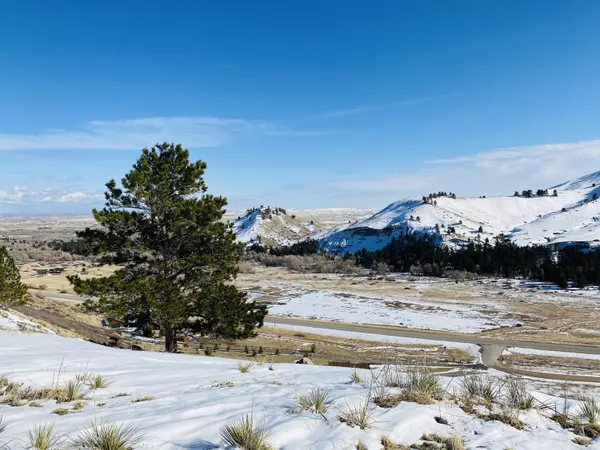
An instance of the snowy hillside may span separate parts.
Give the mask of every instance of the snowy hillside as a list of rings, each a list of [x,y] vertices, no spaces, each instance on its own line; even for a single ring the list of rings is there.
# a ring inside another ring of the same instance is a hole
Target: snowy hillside
[[[600,246],[600,200],[593,200],[600,195],[600,172],[596,172],[548,189],[545,195],[529,193],[503,197],[458,198],[451,196],[435,196],[426,202],[421,198],[411,198],[396,202],[369,218],[347,226],[338,227],[319,236],[324,248],[330,251],[351,252],[366,248],[372,250],[383,247],[403,229],[410,228],[418,232],[438,233],[446,243],[459,244],[471,239],[490,239],[503,233],[520,245],[586,242],[593,246]]]
[[[258,208],[252,208],[242,213],[228,212],[225,219],[233,222],[235,231],[238,237],[238,241],[250,244],[255,242],[267,245],[288,245],[307,238],[313,238],[317,239],[319,235],[336,226],[347,225],[370,216],[376,211],[354,208],[337,208],[321,209],[287,210],[276,207],[262,206]]]
[[[243,215],[238,217],[234,222],[234,229],[237,235],[238,241],[250,244],[255,243],[271,246],[285,245],[289,245],[313,234],[319,230],[314,223],[303,223],[292,213],[288,213],[284,208],[265,206],[267,207],[254,208],[250,209]]]
[[[129,426],[138,431],[141,441],[132,447],[136,449],[205,449],[230,448],[221,435],[222,427],[235,424],[246,415],[252,415],[255,426],[266,431],[268,448],[286,450],[325,450],[354,449],[360,440],[364,448],[380,449],[382,437],[398,445],[391,448],[414,444],[420,448],[483,448],[491,450],[577,449],[583,447],[572,440],[578,437],[551,419],[552,406],[565,404],[576,414],[581,403],[570,398],[565,400],[539,391],[532,382],[523,387],[544,407],[515,413],[522,424],[522,430],[501,422],[503,396],[487,410],[482,407],[471,413],[466,412],[448,395],[441,401],[431,400],[432,404],[418,404],[408,400],[382,407],[375,403],[370,385],[371,377],[382,382],[377,394],[390,398],[404,391],[400,388],[388,387],[382,374],[405,376],[401,370],[392,372],[357,370],[363,381],[351,382],[351,368],[291,364],[253,365],[246,374],[239,370],[240,361],[202,356],[141,352],[108,348],[79,340],[52,335],[32,334],[9,334],[0,332],[0,366],[6,381],[25,384],[18,390],[23,397],[39,391],[38,399],[18,401],[14,384],[8,399],[13,406],[1,405],[4,429],[0,434],[0,444],[10,449],[31,448],[26,434],[39,424],[53,424],[53,432],[62,440],[55,448],[66,448],[93,424]],[[45,388],[53,385],[64,386],[69,382],[78,387],[85,399],[58,403],[53,399],[44,397]],[[326,392],[326,407],[316,414],[300,407],[299,396],[308,394],[317,387]],[[84,374],[106,376],[107,386],[92,390],[89,385],[72,381]],[[459,377],[447,377],[438,383],[449,394],[460,387]],[[364,427],[353,426],[351,408],[365,408]],[[452,438],[465,446],[437,446],[431,441]],[[600,450],[597,438],[586,448]],[[598,394],[592,387],[585,394]],[[580,442],[587,443],[589,439],[580,437]]]

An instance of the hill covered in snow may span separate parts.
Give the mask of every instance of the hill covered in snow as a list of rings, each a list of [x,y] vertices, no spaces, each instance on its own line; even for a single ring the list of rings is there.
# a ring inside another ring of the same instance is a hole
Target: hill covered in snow
[[[375,250],[383,247],[404,230],[411,229],[419,233],[434,233],[440,235],[440,240],[451,245],[459,245],[471,240],[491,240],[502,233],[519,245],[584,243],[596,248],[600,245],[600,171],[545,189],[516,193],[511,196],[461,198],[447,192],[419,198],[410,198],[395,202],[368,218],[349,225],[340,226],[319,235],[324,250],[341,253],[358,251],[364,248]]]
[[[278,207],[262,206],[256,208],[252,208],[240,214],[228,213],[225,218],[232,221],[238,241],[249,244],[256,243],[269,246],[289,245],[304,239],[316,237],[327,230],[342,224],[347,225],[356,221],[371,216],[375,210],[366,210],[350,208],[317,209],[301,210],[288,210]]]

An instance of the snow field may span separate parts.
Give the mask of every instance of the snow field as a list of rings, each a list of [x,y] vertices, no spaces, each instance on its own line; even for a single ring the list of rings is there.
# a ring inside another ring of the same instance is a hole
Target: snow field
[[[463,438],[468,449],[482,448],[494,450],[515,449],[576,449],[581,447],[573,443],[571,434],[536,410],[521,412],[520,418],[527,426],[522,431],[496,421],[486,422],[467,414],[447,400],[431,406],[405,402],[387,410],[371,404],[373,423],[370,429],[362,430],[340,423],[337,417],[345,407],[362,404],[369,393],[369,383],[351,383],[349,377],[353,369],[291,364],[275,364],[271,372],[267,364],[253,367],[249,374],[240,373],[235,360],[197,356],[139,352],[107,348],[82,341],[53,335],[0,333],[0,374],[33,387],[49,386],[60,368],[60,379],[64,382],[83,372],[105,375],[110,383],[107,388],[88,392],[90,399],[84,409],[60,417],[51,413],[56,408],[73,406],[47,401],[39,408],[0,406],[0,412],[8,429],[1,438],[12,439],[14,445],[25,443],[26,433],[34,424],[54,422],[57,433],[72,437],[94,420],[134,424],[145,436],[139,448],[173,449],[190,448],[201,449],[224,448],[219,431],[222,426],[232,423],[246,414],[253,413],[255,421],[269,431],[269,443],[276,449],[338,449],[353,448],[360,438],[369,449],[379,449],[381,436],[387,435],[396,443],[413,444],[425,433],[447,436],[458,434]],[[333,403],[323,417],[307,412],[291,413],[299,394],[305,394],[317,386],[328,390]],[[439,415],[448,420],[450,425],[439,424],[433,418]],[[132,402],[143,396],[156,397],[152,401]],[[600,442],[595,442],[587,448],[600,450]],[[361,375],[367,380],[370,372],[362,371]],[[117,397],[122,392],[130,395]]]

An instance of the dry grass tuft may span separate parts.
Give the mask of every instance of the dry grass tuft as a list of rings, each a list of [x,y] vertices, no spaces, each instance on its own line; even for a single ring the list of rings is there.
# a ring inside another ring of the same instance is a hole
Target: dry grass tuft
[[[512,415],[504,413],[491,413],[487,415],[479,415],[480,418],[486,421],[499,421],[515,428],[519,430],[523,430],[525,426],[523,422],[516,417]]]
[[[350,375],[350,379],[352,383],[360,383],[364,381],[357,370],[358,369],[354,369],[353,373]]]
[[[360,439],[356,445],[356,450],[368,450],[367,446],[366,446]]]
[[[443,450],[465,450],[464,443],[463,439],[459,435],[454,435],[450,437],[446,437],[435,434],[427,435],[428,434],[421,436],[421,440],[425,441],[425,444],[418,446],[411,446],[411,448],[417,448],[426,449],[433,448]],[[432,446],[427,444],[430,442],[434,442],[442,446]]]
[[[381,441],[381,445],[382,443],[383,450],[406,450],[411,449],[409,448],[411,447],[400,444],[395,443],[387,436],[382,436]]]
[[[116,395],[111,398],[117,398],[122,397],[129,396],[132,394],[126,393],[120,393]]]
[[[374,403],[383,408],[392,408],[402,402],[411,402],[424,405],[433,404],[434,400],[428,395],[421,392],[409,392],[396,395],[392,395],[388,394],[378,396],[374,399]]]
[[[155,400],[155,397],[153,396],[143,396],[131,401],[133,402],[131,403],[136,403],[150,401]]]
[[[586,446],[589,445],[590,441],[590,439],[581,437],[574,437],[576,438],[572,439],[572,442],[578,445]]]
[[[84,401],[76,401],[72,408],[73,411],[79,411],[84,409],[86,404],[85,403]]]
[[[66,408],[58,408],[54,410],[53,409],[52,414],[62,415],[66,415],[70,413],[70,410]]]
[[[101,375],[93,375],[88,378],[88,382],[89,388],[93,390],[105,388],[109,385],[108,379],[105,376]]]
[[[251,362],[238,362],[237,365],[237,369],[238,369],[240,373],[249,373],[252,368],[254,367],[255,363]]]

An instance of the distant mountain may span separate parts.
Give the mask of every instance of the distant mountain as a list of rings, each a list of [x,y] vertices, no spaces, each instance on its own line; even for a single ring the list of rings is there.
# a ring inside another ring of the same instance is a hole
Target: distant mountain
[[[503,234],[519,245],[584,243],[594,247],[600,247],[600,194],[600,171],[561,184],[545,190],[524,192],[508,197],[488,197],[458,198],[451,194],[442,193],[422,198],[410,198],[393,203],[372,216],[352,224],[339,226],[318,235],[324,250],[341,253],[358,251],[364,248],[375,250],[383,247],[403,230],[411,229],[418,233],[437,233],[441,241],[451,245],[461,245],[469,240],[489,238],[493,242],[493,237]]]

